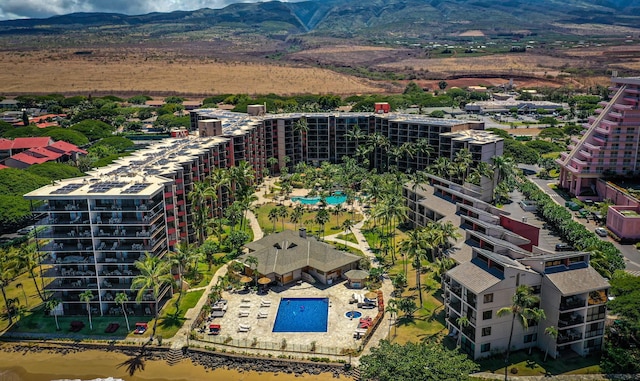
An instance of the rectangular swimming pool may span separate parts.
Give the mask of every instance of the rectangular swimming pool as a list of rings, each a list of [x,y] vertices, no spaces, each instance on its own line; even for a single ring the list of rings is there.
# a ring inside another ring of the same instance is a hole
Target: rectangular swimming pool
[[[329,302],[328,298],[282,298],[279,305],[276,318],[272,332],[327,332],[328,322],[328,314]]]

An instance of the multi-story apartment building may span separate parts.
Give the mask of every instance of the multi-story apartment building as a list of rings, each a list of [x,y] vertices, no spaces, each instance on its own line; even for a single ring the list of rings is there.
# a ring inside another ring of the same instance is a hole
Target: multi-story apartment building
[[[497,317],[497,311],[512,305],[512,298],[518,285],[528,285],[540,299],[539,307],[545,311],[546,318],[538,322],[531,320],[526,330],[516,319],[511,347],[515,350],[536,346],[544,350],[549,349],[549,354],[554,358],[569,350],[583,356],[602,349],[609,283],[589,265],[589,253],[571,253],[536,255],[516,260],[504,255],[474,247],[472,260],[461,264],[448,272],[443,281],[446,321],[451,331],[461,335],[462,348],[475,359],[506,351],[511,330],[512,316]],[[550,325],[558,328],[558,336],[555,340],[544,332]],[[467,317],[467,326],[461,326],[459,317]]]
[[[518,285],[528,285],[540,299],[539,307],[545,311],[546,318],[538,322],[530,321],[527,329],[518,323],[514,326],[512,349],[521,349],[535,346],[548,351],[553,358],[567,350],[583,355],[602,349],[609,283],[589,265],[589,254],[580,252],[559,253],[546,251],[537,246],[540,229],[524,220],[515,219],[506,212],[478,199],[482,192],[430,175],[428,184],[406,184],[402,190],[409,209],[408,217],[414,226],[424,226],[431,221],[459,221],[459,233],[465,239],[445,253],[459,264],[443,276],[446,321],[451,334],[460,340],[462,348],[476,359],[505,351],[507,347],[511,328],[511,317],[499,317],[495,314],[502,308],[511,306],[512,298]],[[545,333],[545,328],[555,326],[560,333],[555,341]]]
[[[586,129],[581,137],[572,138],[573,144],[569,146],[570,152],[562,154],[557,161],[561,168],[559,181],[561,186],[568,189],[570,193],[578,197],[582,196],[597,197],[596,190],[597,179],[607,175],[634,175],[640,173],[640,158],[638,149],[640,141],[640,78],[612,78],[612,98],[607,102],[601,102],[602,109],[596,110],[596,115],[589,118],[589,122],[584,126]]]
[[[346,155],[354,155],[358,142],[346,136],[356,124],[366,134],[377,132],[388,137],[394,146],[424,137],[432,144],[436,158],[440,148],[440,134],[461,131],[469,127],[478,128],[483,126],[462,121],[402,116],[389,114],[379,115],[360,113],[328,114],[249,115],[217,110],[196,110],[191,112],[191,129],[199,131],[200,137],[184,137],[178,133],[175,138],[156,143],[108,166],[91,171],[87,177],[59,181],[29,193],[24,197],[33,201],[34,213],[47,215],[39,222],[47,228],[37,234],[47,242],[39,248],[45,257],[44,263],[51,266],[42,275],[52,280],[47,287],[62,303],[60,312],[66,314],[82,314],[84,305],[79,298],[80,292],[90,288],[96,296],[91,305],[95,312],[103,315],[116,312],[115,296],[119,291],[130,294],[129,310],[136,314],[151,314],[154,301],[150,299],[140,305],[136,304],[130,290],[132,279],[138,274],[133,264],[145,253],[161,257],[180,241],[193,242],[197,240],[189,194],[197,181],[203,181],[217,168],[230,168],[245,160],[255,171],[255,181],[261,181],[268,157],[277,158],[280,167],[305,162],[318,164],[324,161],[338,162]],[[232,192],[221,188],[211,215],[220,215],[233,200]],[[401,168],[423,169],[429,162],[426,156],[413,160],[402,159]],[[376,152],[376,161],[380,166],[388,161],[381,152]],[[447,139],[445,151],[452,152]],[[169,293],[168,288],[163,291],[163,296]]]

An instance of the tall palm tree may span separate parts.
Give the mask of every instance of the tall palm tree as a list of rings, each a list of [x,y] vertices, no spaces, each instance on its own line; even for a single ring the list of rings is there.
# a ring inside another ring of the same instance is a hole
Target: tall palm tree
[[[87,290],[83,292],[79,295],[79,297],[80,301],[85,302],[86,308],[88,313],[88,317],[90,328],[90,330],[93,330],[91,309],[90,302],[93,300],[94,296],[91,290]]]
[[[246,266],[247,264],[252,271],[252,273],[254,280],[254,285],[257,286],[257,267],[259,263],[258,258],[254,256],[247,256],[244,262]]]
[[[159,313],[159,299],[166,288],[172,284],[173,278],[171,275],[171,266],[170,262],[156,256],[145,253],[144,259],[135,262],[134,265],[139,270],[139,274],[132,281],[131,289],[137,291],[136,299],[137,303],[142,301],[146,293],[150,292],[154,302],[154,321],[153,330],[151,336],[151,340],[155,335]]]
[[[387,306],[385,308],[385,312],[389,314],[389,329],[388,336],[390,336],[392,323],[391,324],[392,319],[396,320],[398,311],[397,303],[397,299],[390,299],[388,302]],[[394,334],[397,333],[397,323],[396,325]]]
[[[465,316],[461,316],[456,319],[456,323],[457,323],[459,327],[458,340],[457,346],[460,347],[463,333],[463,329],[469,326],[470,322],[468,318]]]
[[[301,219],[304,214],[304,208],[301,204],[297,204],[292,211],[289,216],[290,220],[290,222],[294,224],[296,230]]]
[[[308,124],[306,118],[303,117],[294,123],[293,128],[294,133],[298,134],[300,144],[301,154],[301,158],[302,162],[307,162],[306,153],[307,149],[306,148],[306,141],[305,137],[309,129]]]
[[[447,179],[450,178],[449,173],[450,175],[451,162],[449,158],[443,157],[438,157],[435,161],[430,167],[430,171],[435,175],[441,178]]]
[[[12,310],[10,304],[10,302],[6,294],[6,288],[9,284],[15,277],[17,268],[15,259],[10,254],[9,250],[2,249],[0,252],[0,290],[2,294],[4,299],[9,321],[9,325],[13,324]]]
[[[550,326],[546,328],[545,329],[544,333],[550,337],[552,342],[556,341],[559,333],[558,329],[554,326]],[[550,343],[548,343],[546,347],[544,359],[543,361],[546,362],[549,350],[549,346],[551,345],[551,341]]]
[[[341,226],[344,231],[345,236],[344,241],[345,247],[347,246],[346,239],[346,235],[352,233],[352,229],[355,224],[353,220],[347,218],[347,219],[344,220]]]
[[[119,304],[122,310],[126,323],[127,327],[127,331],[130,332],[130,325],[129,323],[127,310],[125,304],[129,299],[127,294],[123,292],[118,292],[120,293],[117,293],[114,299],[115,303]]]
[[[413,143],[417,159],[418,164],[428,164],[430,158],[433,153],[434,149],[430,144],[428,138],[420,138]],[[418,166],[418,169],[424,169],[424,167]],[[426,157],[427,161],[428,162],[424,163],[424,159]]]
[[[497,183],[504,181],[511,182],[515,173],[516,164],[511,157],[499,156],[492,156],[493,166],[495,173],[494,177]]]
[[[360,126],[356,124],[352,126],[352,127],[345,135],[348,140],[355,140],[356,144],[355,150],[356,148],[356,150],[360,147],[359,142],[360,140],[364,140],[367,136],[365,132],[361,130]]]
[[[507,370],[511,348],[514,328],[516,319],[517,319],[525,330],[529,327],[529,319],[531,319],[534,313],[533,308],[539,302],[539,298],[537,296],[533,295],[531,287],[524,285],[518,285],[515,293],[512,298],[511,306],[501,308],[496,312],[497,317],[502,317],[510,314],[512,317],[510,332],[505,360],[505,381],[507,380]]]
[[[546,319],[546,315],[544,310],[540,308],[534,307],[531,311],[531,315],[529,319],[529,325],[537,326],[540,321]],[[531,355],[533,346],[532,344],[529,348],[529,355]]]
[[[276,230],[276,224],[278,220],[279,216],[278,208],[277,207],[273,207],[273,208],[269,210],[268,215],[268,219],[273,223],[273,227],[272,231],[275,232]]]
[[[285,220],[289,214],[287,206],[283,205],[277,207],[277,213],[279,218],[281,218],[282,229],[284,232],[285,228]]]
[[[34,283],[36,291],[40,299],[44,301],[45,299],[41,291],[37,281],[38,278],[35,273],[35,269],[39,266],[40,262],[40,253],[37,249],[34,244],[23,244],[20,248],[18,252],[17,258],[17,266],[22,269],[27,270]]]
[[[53,314],[56,326],[56,330],[60,331],[60,328],[55,310],[58,306],[60,304],[60,300],[57,299],[52,297],[45,302],[45,309],[48,310],[50,315],[52,315]]]
[[[222,225],[222,206],[219,201],[222,200],[222,187],[230,187],[230,178],[229,171],[225,168],[215,168],[209,177],[209,179],[212,188],[211,191],[216,209],[216,214],[218,218],[218,242],[221,243]]]
[[[193,218],[193,226],[197,233],[197,239],[199,244],[202,244],[204,240],[206,224],[209,213],[209,208],[206,201],[208,196],[211,192],[211,187],[205,182],[197,181],[193,183],[193,189],[187,196],[191,203],[191,207]]]
[[[324,238],[325,232],[324,233],[325,229],[324,230],[325,225],[330,219],[330,217],[328,211],[324,208],[319,208],[314,219],[315,223],[319,225],[319,228],[322,235],[322,238]]]
[[[28,299],[22,283],[16,283],[15,286],[16,288],[20,289],[23,295],[25,301],[25,305],[28,309]]]
[[[464,148],[455,153],[453,163],[454,161],[456,175],[458,180],[463,183],[473,162],[472,155],[468,149]]]

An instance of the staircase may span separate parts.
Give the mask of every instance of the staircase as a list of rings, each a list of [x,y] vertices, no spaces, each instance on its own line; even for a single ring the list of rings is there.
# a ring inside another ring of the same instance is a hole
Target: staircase
[[[181,344],[180,346],[172,345],[172,347],[168,352],[166,357],[166,361],[168,365],[172,366],[180,362],[184,358],[183,353],[183,347]]]

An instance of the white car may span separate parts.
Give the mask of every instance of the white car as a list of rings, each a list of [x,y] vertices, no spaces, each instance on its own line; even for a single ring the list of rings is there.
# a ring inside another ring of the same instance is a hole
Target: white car
[[[597,227],[599,228],[595,228],[595,230],[594,230],[597,235],[601,237],[607,237],[608,234],[606,229],[605,229],[601,227]]]

